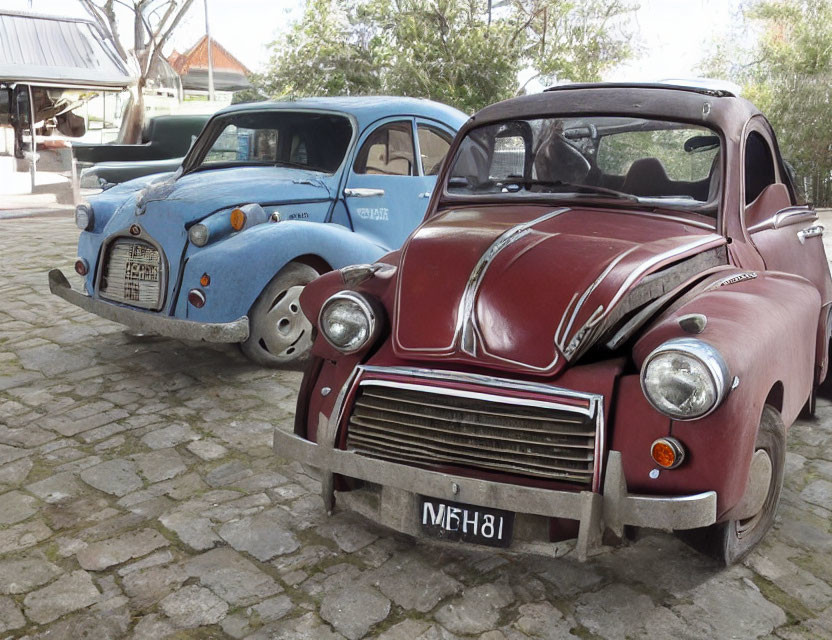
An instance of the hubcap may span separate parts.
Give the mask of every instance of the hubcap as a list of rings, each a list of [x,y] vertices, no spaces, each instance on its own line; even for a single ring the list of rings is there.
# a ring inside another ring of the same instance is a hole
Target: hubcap
[[[305,350],[310,341],[311,325],[301,311],[299,302],[299,298],[304,286],[296,285],[279,294],[276,298],[266,316],[266,320],[261,337],[261,344],[272,356],[282,359],[293,359]]]
[[[753,513],[750,517],[736,520],[736,529],[738,538],[742,538],[754,529],[769,507],[772,494],[772,463],[769,453],[764,449],[758,449],[754,454],[752,461],[750,485],[750,493],[755,495],[749,498],[749,510]],[[761,486],[764,480],[766,485]],[[752,508],[751,503],[756,503]],[[757,487],[753,486],[756,482]]]

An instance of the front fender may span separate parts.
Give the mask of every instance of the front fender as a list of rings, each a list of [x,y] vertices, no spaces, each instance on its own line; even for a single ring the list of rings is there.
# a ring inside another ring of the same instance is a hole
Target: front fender
[[[820,294],[810,282],[800,277],[778,272],[761,272],[750,278],[732,282],[720,279],[684,304],[660,317],[634,346],[633,356],[639,370],[648,353],[668,339],[679,337],[697,338],[717,348],[727,363],[731,377],[737,377],[736,386],[713,413],[695,421],[669,421],[669,433],[680,440],[689,452],[686,462],[678,469],[662,472],[658,479],[649,479],[649,472],[654,466],[649,456],[650,438],[659,436],[652,433],[634,447],[644,455],[632,455],[625,461],[628,483],[633,479],[633,490],[666,493],[685,493],[714,490],[718,492],[718,513],[722,517],[739,501],[746,487],[749,468],[763,407],[773,389],[777,406],[787,427],[796,419],[813,385],[818,315],[821,309]],[[706,329],[696,336],[684,332],[679,325],[679,317],[690,313],[702,313],[708,318]],[[627,416],[619,416],[624,424],[615,424],[616,434],[628,433]],[[644,400],[642,411],[656,413]],[[629,425],[633,432],[638,432],[638,425]]]
[[[206,322],[226,322],[247,314],[262,290],[285,265],[298,257],[313,256],[335,269],[352,264],[373,262],[389,251],[338,224],[292,221],[258,225],[246,231],[200,249],[189,247],[176,306],[175,316]],[[193,288],[202,288],[206,297],[206,304],[201,310],[187,304],[187,292]],[[199,282],[202,275],[207,273],[211,280],[209,287],[201,287]]]

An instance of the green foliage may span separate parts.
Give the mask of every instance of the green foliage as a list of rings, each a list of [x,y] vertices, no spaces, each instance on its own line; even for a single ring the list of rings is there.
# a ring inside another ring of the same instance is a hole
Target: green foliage
[[[292,96],[386,94],[425,97],[451,104],[470,113],[488,104],[522,93],[525,88],[518,85],[518,71],[530,69],[533,77],[545,82],[598,80],[602,71],[631,56],[628,16],[635,8],[624,0],[494,0],[490,17],[487,0],[348,0],[309,0],[303,17],[291,27],[286,37],[272,44],[272,59],[267,73],[251,78],[255,89],[243,99],[252,99],[260,94],[278,99]]]
[[[738,50],[726,42],[719,43],[704,69],[710,73],[715,72],[743,86],[743,95],[756,104],[767,116],[776,130],[782,153],[794,166],[808,199],[820,205],[832,204],[832,153],[829,146],[832,141],[832,0],[758,0],[746,8],[743,16],[746,23],[756,29],[758,36],[754,45],[747,50]]]

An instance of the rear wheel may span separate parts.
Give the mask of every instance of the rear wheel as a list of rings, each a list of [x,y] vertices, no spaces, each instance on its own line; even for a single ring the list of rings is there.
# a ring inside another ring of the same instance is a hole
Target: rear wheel
[[[728,566],[741,560],[750,553],[762,539],[773,524],[783,485],[786,446],[785,441],[785,429],[779,412],[767,404],[764,408],[755,445],[755,463],[761,469],[770,468],[770,475],[767,488],[758,490],[765,490],[765,495],[761,507],[748,516],[716,524],[704,529],[680,532],[680,537],[699,550],[713,556]],[[751,482],[741,503],[749,499],[750,494],[756,493]],[[760,503],[758,499],[750,501]]]
[[[308,356],[312,342],[311,337],[312,327],[300,308],[299,297],[305,285],[318,277],[318,272],[310,266],[296,262],[290,262],[279,272],[265,288],[252,307],[249,314],[250,328],[249,338],[240,345],[243,353],[254,362],[269,367],[292,367],[301,366]]]

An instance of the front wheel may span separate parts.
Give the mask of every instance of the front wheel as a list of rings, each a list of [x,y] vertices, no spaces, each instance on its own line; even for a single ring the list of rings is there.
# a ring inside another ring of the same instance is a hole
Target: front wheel
[[[755,462],[761,469],[771,468],[767,487],[757,489],[766,492],[761,507],[746,517],[721,522],[704,529],[679,532],[682,538],[696,548],[714,557],[729,566],[745,558],[762,539],[773,524],[783,485],[786,447],[785,436],[785,428],[779,412],[767,404],[764,408],[755,445]],[[754,487],[750,485],[740,503],[745,501],[756,492]],[[751,499],[759,505],[759,500]]]
[[[250,332],[249,338],[240,345],[242,352],[253,361],[264,366],[275,368],[301,366],[308,356],[312,341],[311,337],[312,327],[300,308],[299,298],[304,286],[319,276],[318,272],[310,266],[296,262],[290,262],[280,271],[264,289],[252,307],[249,314]]]

